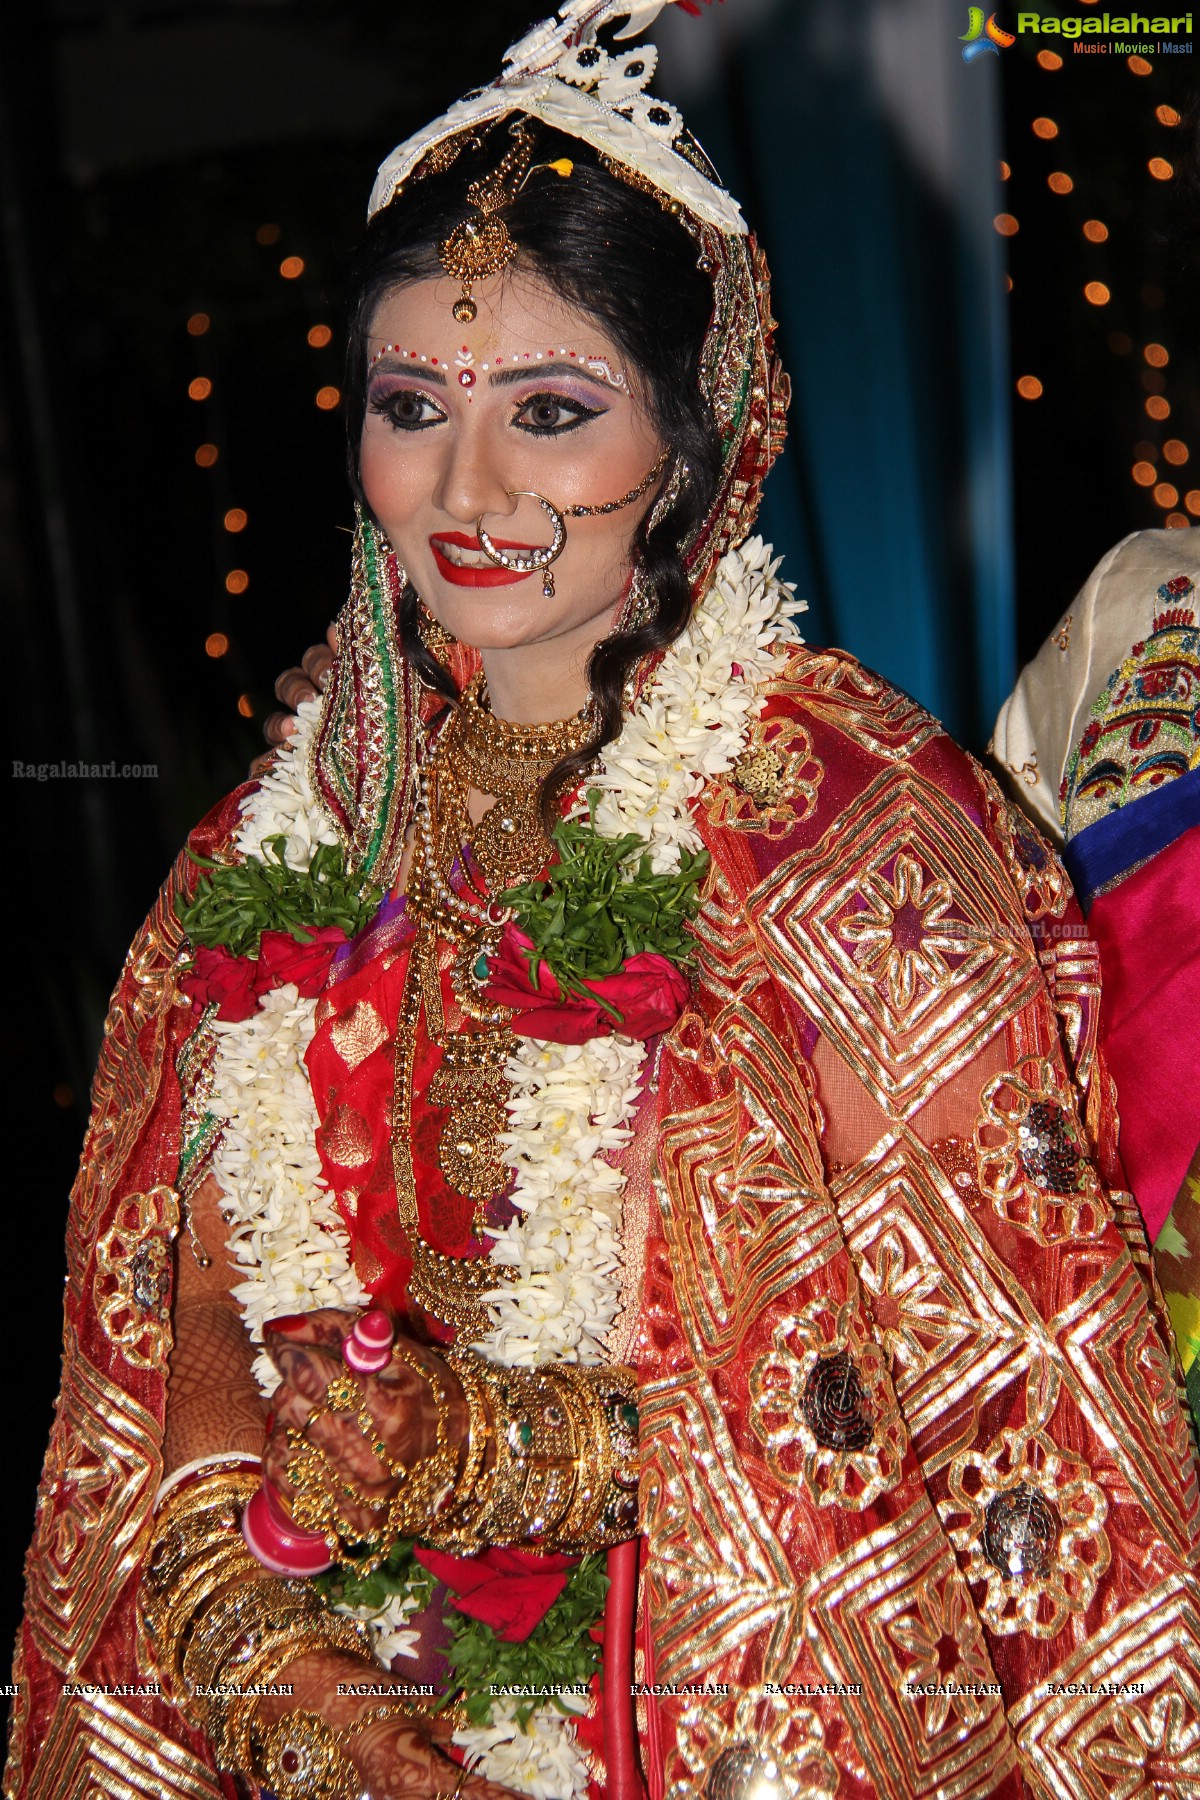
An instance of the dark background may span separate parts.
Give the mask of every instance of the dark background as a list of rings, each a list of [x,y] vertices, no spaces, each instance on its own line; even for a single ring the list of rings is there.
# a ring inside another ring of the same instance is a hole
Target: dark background
[[[52,0],[21,47],[6,46],[1,144],[5,275],[0,282],[0,523],[9,614],[11,756],[25,763],[77,760],[155,765],[154,779],[8,784],[10,1142],[7,1246],[21,1342],[29,1345],[6,1410],[11,1533],[0,1607],[17,1615],[17,1542],[24,1544],[55,1385],[62,1231],[105,1002],[126,946],[186,829],[242,775],[259,746],[275,673],[321,635],[345,593],[349,521],[339,407],[316,403],[342,384],[339,261],[356,236],[375,165],[393,144],[497,69],[502,48],[527,25],[533,0],[459,0],[453,9],[393,0],[125,0]],[[1121,59],[1064,55],[1060,69],[1037,63],[1048,39],[1024,40],[1000,60],[1007,180],[996,180],[995,212],[1012,214],[1006,379],[1010,403],[1018,654],[1029,657],[1101,553],[1127,531],[1200,517],[1200,314],[1189,181],[1194,56],[1156,59],[1142,75]],[[753,58],[771,54],[771,33],[806,14],[805,0],[783,0],[731,39],[705,106],[725,110],[736,134],[754,109]],[[771,478],[804,520],[806,467],[799,451]],[[838,615],[824,600],[815,557],[810,636]],[[1131,478],[1138,460],[1178,490],[1176,499]],[[694,29],[726,32],[740,0],[731,0]],[[1035,402],[1016,395],[1023,374],[1043,383]],[[1093,280],[1110,290],[1100,307],[1083,296]],[[1109,227],[1101,244],[1083,235],[1091,218]],[[1166,181],[1148,173],[1152,157],[1173,165]],[[1059,126],[1050,140],[1031,129],[1044,116]],[[1146,362],[1147,344],[1167,350],[1165,366]],[[1167,443],[1187,446],[1187,461],[1170,464]],[[795,184],[797,209],[820,169]],[[1057,194],[1047,178],[1063,172],[1074,185]],[[243,530],[225,528],[231,508],[245,513]],[[786,155],[788,120],[778,119],[779,155]],[[946,0],[947,31],[966,23]]]

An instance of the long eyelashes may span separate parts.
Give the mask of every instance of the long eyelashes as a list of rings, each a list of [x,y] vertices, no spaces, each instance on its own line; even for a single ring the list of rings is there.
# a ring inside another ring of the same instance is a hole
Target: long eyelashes
[[[384,389],[382,387],[369,393],[367,402],[368,410],[385,418],[394,429],[408,431],[424,430],[446,419],[446,415],[429,396],[411,388]],[[432,409],[424,417],[419,410],[424,408]]]
[[[574,397],[551,391],[529,395],[515,406],[510,422],[515,428],[529,435],[545,437],[562,435],[604,415],[608,408],[590,406]],[[380,384],[368,392],[367,410],[384,418],[394,429],[411,432],[424,430],[445,421],[448,415],[429,394],[408,386],[389,388]]]
[[[517,428],[533,435],[560,435],[573,430],[602,414],[606,409],[592,408],[577,400],[556,393],[545,393],[532,396],[523,401],[515,412],[512,422]],[[560,415],[554,418],[536,417],[539,413]],[[526,419],[523,415],[533,415]]]

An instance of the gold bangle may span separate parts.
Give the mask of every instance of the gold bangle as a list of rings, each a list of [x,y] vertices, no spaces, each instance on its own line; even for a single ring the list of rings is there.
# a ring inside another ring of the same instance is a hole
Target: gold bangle
[[[530,1371],[496,1367],[470,1352],[452,1352],[448,1358],[469,1396],[479,1387],[490,1412],[496,1459],[485,1477],[476,1480],[473,1501],[441,1530],[436,1520],[428,1540],[451,1549],[476,1548],[483,1544],[531,1543],[549,1549],[585,1552],[623,1541],[637,1532],[637,1416],[635,1375],[626,1367],[586,1368],[561,1364]]]

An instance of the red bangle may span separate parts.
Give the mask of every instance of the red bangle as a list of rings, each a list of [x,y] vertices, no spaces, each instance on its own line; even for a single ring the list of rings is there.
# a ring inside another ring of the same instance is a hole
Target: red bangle
[[[284,1510],[276,1491],[266,1479],[244,1508],[241,1524],[242,1534],[247,1546],[259,1562],[271,1572],[290,1577],[309,1577],[323,1572],[333,1566],[326,1539],[320,1534],[298,1528]]]

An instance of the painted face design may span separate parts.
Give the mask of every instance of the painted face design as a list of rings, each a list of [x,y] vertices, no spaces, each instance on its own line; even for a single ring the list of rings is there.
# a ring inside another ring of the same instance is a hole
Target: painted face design
[[[459,385],[467,391],[468,402],[480,373],[486,374],[494,370],[528,367],[532,370],[541,364],[575,363],[618,391],[627,391],[626,377],[607,354],[583,352],[568,346],[549,346],[544,349],[517,351],[480,360],[468,344],[462,344],[452,357],[413,350],[387,342],[374,351],[368,366],[368,374],[385,355],[428,368],[455,371]]]

